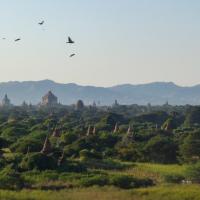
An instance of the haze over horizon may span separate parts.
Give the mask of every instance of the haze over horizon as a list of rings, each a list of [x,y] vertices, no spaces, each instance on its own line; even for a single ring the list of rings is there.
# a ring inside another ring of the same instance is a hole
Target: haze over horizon
[[[199,54],[200,50],[200,39],[199,41],[200,29],[199,23],[200,17],[200,2],[196,0],[189,1],[185,0],[172,1],[146,0],[139,1],[135,0],[126,0],[122,1],[118,0],[102,1],[95,0],[75,1],[69,1],[59,0],[55,1],[43,0],[42,2],[38,0],[31,1],[22,0],[13,2],[12,0],[0,0],[0,21],[1,27],[0,38],[6,38],[6,40],[0,40],[0,56],[1,60],[0,65],[0,82],[15,81],[41,80],[48,79],[61,83],[76,83],[82,85],[90,85],[107,87],[126,83],[135,84],[139,84],[155,82],[173,82],[178,85],[185,86],[190,86],[199,84],[200,64]],[[70,46],[66,45],[67,36],[71,36],[76,42],[74,46]],[[46,21],[43,27],[38,26],[38,22],[42,20]],[[22,39],[18,44],[12,42],[19,37]],[[78,54],[71,59],[67,56],[72,53]]]
[[[101,85],[85,84],[81,84],[74,82],[61,82],[50,79],[43,79],[39,80],[12,80],[4,81],[0,82],[0,84],[4,83],[8,84],[6,83],[12,83],[19,82],[17,83],[33,82],[37,83],[38,82],[42,82],[47,81],[52,82],[58,84],[65,84],[63,85],[74,84],[79,86],[83,86],[88,87],[86,86],[99,87],[107,88],[111,87],[127,85],[138,86],[144,85],[157,84],[161,83],[162,84],[169,84],[174,85],[180,87],[192,87],[199,86],[200,84],[200,82],[196,84],[187,86],[185,85],[181,85],[171,81],[158,81],[142,83],[123,83],[112,85]]]

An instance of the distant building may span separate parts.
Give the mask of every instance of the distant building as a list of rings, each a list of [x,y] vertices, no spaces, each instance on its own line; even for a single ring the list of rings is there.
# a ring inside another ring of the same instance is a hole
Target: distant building
[[[94,101],[92,106],[96,108],[97,106],[95,101]]]
[[[78,110],[82,110],[84,108],[84,104],[82,100],[78,100],[76,104],[76,109]]]
[[[28,108],[29,107],[27,103],[24,101],[23,102],[21,105],[23,108]]]
[[[119,105],[118,101],[116,100],[115,99],[113,106],[114,107],[118,107]]]
[[[6,93],[2,101],[1,106],[4,107],[8,107],[12,106],[11,102]]]
[[[58,99],[50,90],[46,95],[42,97],[42,101],[41,105],[46,106],[53,106],[58,105]]]

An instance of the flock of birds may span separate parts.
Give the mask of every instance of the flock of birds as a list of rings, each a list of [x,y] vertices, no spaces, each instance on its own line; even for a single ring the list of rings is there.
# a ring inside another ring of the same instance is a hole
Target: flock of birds
[[[70,38],[72,37],[68,37],[68,41],[65,43],[70,44],[74,44],[75,42]],[[40,22],[37,24],[41,26],[44,25],[45,21],[44,20]],[[17,38],[13,41],[16,42],[17,42],[21,40],[21,38]],[[72,57],[76,55],[74,52],[72,55],[71,53],[69,57]],[[4,38],[1,39],[6,40],[5,36]]]

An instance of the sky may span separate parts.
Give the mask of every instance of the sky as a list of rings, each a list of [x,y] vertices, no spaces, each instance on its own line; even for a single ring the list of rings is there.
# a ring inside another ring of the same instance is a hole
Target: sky
[[[159,81],[174,82],[179,85],[188,86],[200,84],[200,0],[78,0],[0,0],[0,82],[13,81],[21,81],[50,79],[62,83],[75,83],[83,85],[109,86],[127,83],[136,84],[146,83]],[[65,44],[69,35],[76,43],[73,45]],[[39,26],[38,22],[45,20],[44,26]],[[23,40],[16,43],[13,40],[19,37]],[[76,57],[68,58],[71,53],[76,53]],[[7,40],[1,40],[4,36]]]

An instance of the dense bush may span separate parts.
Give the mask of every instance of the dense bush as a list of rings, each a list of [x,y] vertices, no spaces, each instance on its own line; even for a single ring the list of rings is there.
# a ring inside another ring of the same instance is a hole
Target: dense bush
[[[153,185],[153,181],[150,179],[138,179],[134,177],[130,176],[122,175],[116,175],[112,177],[110,181],[110,184],[115,186],[118,187],[125,189],[135,188],[142,187],[152,186]]]
[[[144,148],[144,155],[145,159],[151,162],[164,163],[173,163],[177,162],[176,153],[178,148],[176,144],[170,137],[166,136],[159,135],[150,139]]]
[[[43,154],[44,153],[31,153],[25,157],[24,158],[21,163],[21,168],[25,170],[31,170],[35,169],[40,170],[55,169],[57,165],[57,163],[55,159],[52,156]]]
[[[117,149],[117,155],[119,159],[126,161],[131,161],[135,162],[135,161],[139,160],[139,159],[141,156],[141,151],[140,153],[138,149],[135,145],[131,144],[127,146],[121,146],[123,147],[119,146]]]
[[[199,160],[200,160],[200,131],[197,131],[190,133],[184,140],[182,144],[180,146],[180,151],[182,158],[185,162],[195,162]]]
[[[60,171],[69,172],[77,172],[81,173],[82,172],[86,172],[87,170],[86,166],[79,162],[66,160],[58,167],[59,172]]]
[[[61,142],[66,145],[68,145],[72,143],[77,140],[77,135],[73,133],[66,133],[62,135],[61,138]]]
[[[107,176],[101,175],[97,175],[95,176],[81,179],[80,184],[82,186],[87,187],[95,185],[101,186],[108,185],[109,181],[109,178]]]
[[[165,182],[170,183],[177,183],[177,184],[182,182],[185,178],[184,176],[176,174],[171,174],[173,175],[165,175],[164,178]]]
[[[187,177],[193,182],[198,183],[200,183],[200,161],[196,163],[188,166],[186,173]]]
[[[101,159],[102,157],[102,155],[94,150],[95,149],[88,151],[90,150],[84,149],[79,152],[80,157],[82,160],[93,159]]]
[[[15,171],[11,166],[8,166],[1,171],[0,172],[0,188],[3,189],[21,189],[23,187],[24,183],[24,182],[20,176],[20,174],[16,172]]]

